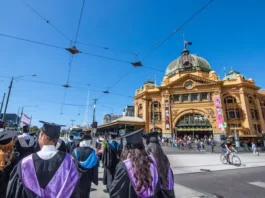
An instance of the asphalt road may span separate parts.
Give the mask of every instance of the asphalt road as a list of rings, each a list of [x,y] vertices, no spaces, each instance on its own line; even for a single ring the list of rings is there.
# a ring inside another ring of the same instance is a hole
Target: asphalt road
[[[258,168],[253,168],[234,170],[222,171],[188,174],[184,174],[174,175],[175,183],[179,184],[200,192],[209,194],[214,195],[219,198],[265,198],[265,167],[260,167]]]

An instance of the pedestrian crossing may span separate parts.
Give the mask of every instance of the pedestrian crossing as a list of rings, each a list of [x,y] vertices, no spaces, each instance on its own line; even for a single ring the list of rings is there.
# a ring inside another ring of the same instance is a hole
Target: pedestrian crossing
[[[249,182],[249,184],[263,188],[265,188],[265,182],[255,181],[257,182]]]

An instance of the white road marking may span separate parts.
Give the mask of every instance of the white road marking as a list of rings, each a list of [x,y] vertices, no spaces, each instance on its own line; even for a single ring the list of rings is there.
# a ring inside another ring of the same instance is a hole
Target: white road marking
[[[255,181],[257,182],[249,182],[249,184],[254,185],[260,187],[265,188],[265,182]]]

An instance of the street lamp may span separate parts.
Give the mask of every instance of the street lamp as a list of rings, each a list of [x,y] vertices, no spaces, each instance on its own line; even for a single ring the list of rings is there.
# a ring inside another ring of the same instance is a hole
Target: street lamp
[[[4,123],[5,119],[5,116],[7,109],[10,96],[12,88],[13,82],[13,81],[18,79],[21,78],[25,77],[30,76],[34,77],[38,75],[34,74],[32,75],[28,75],[22,76],[12,77],[11,80],[8,93],[6,104],[3,116],[2,119]]]

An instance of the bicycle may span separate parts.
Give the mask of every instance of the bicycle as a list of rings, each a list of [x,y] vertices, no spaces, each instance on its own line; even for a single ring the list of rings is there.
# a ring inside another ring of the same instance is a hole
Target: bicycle
[[[225,155],[225,153],[221,154],[220,159],[223,164],[229,164],[237,166],[240,166],[241,165],[241,161],[239,157],[234,153],[236,152],[231,152],[229,155],[229,160]]]

